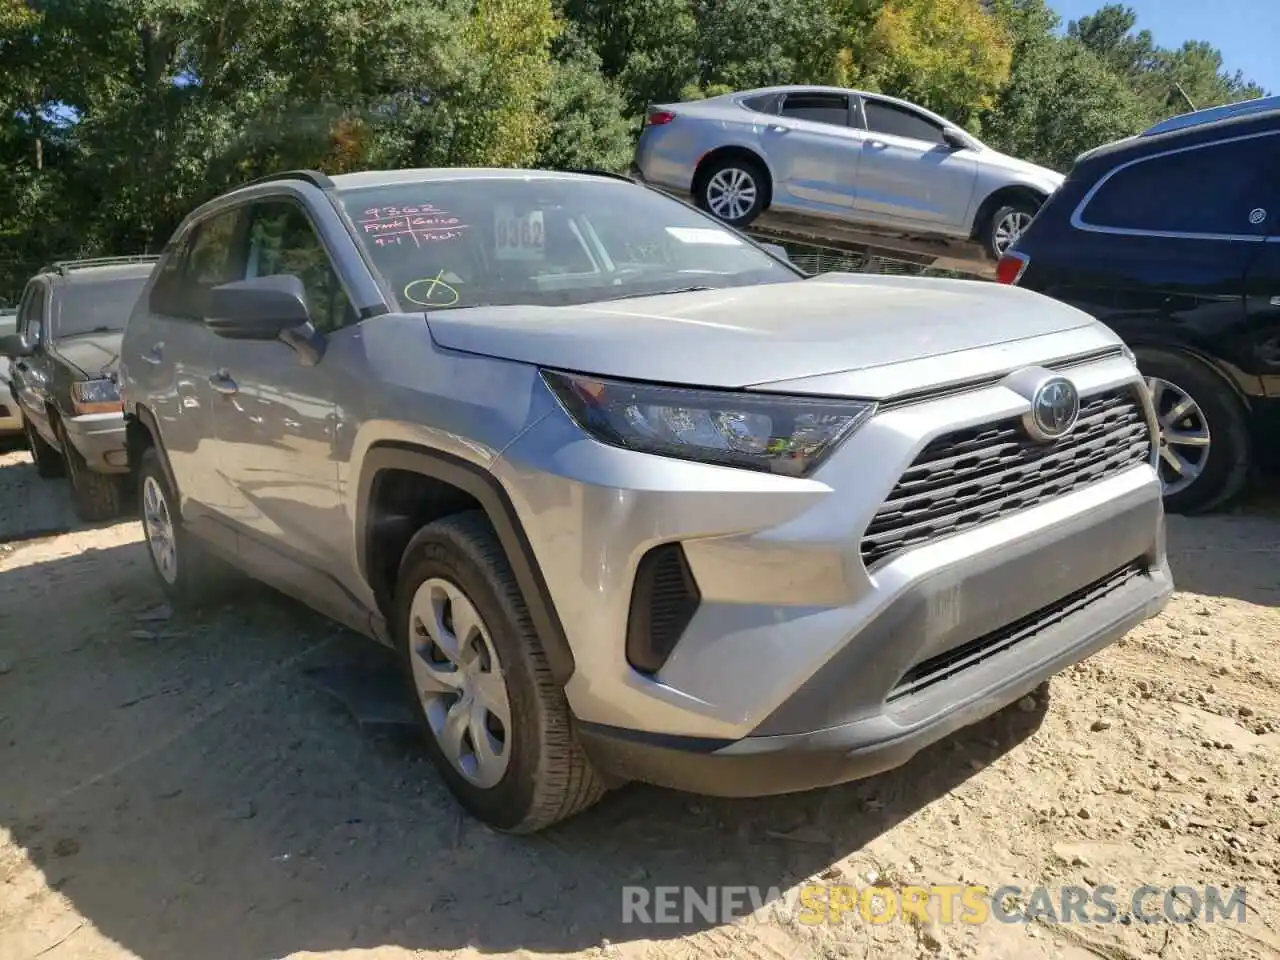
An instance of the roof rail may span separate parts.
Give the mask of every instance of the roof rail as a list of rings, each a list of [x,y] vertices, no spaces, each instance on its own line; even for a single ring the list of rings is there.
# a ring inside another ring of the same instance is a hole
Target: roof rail
[[[278,172],[253,179],[240,186],[245,187],[266,183],[293,180],[302,180],[320,189],[332,189],[334,185],[331,179],[319,170],[297,169]]]
[[[56,261],[42,269],[42,273],[58,273],[63,276],[67,275],[73,270],[99,267],[124,265],[138,263],[155,263],[160,259],[159,255],[139,255],[104,257]]]
[[[1280,96],[1269,96],[1198,110],[1167,119],[1156,124],[1144,131],[1140,136],[1147,137],[1182,129],[1199,126],[1236,117],[1261,113],[1280,109]]]

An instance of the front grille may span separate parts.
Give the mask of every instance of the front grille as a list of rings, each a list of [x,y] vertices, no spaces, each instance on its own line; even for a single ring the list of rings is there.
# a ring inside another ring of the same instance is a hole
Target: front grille
[[[1151,439],[1145,409],[1133,388],[1121,388],[1083,398],[1077,424],[1069,435],[1053,443],[1038,443],[1024,433],[1018,416],[946,434],[930,442],[907,469],[876,514],[861,541],[861,557],[868,567],[904,550],[917,547],[1031,507],[1115,475],[1151,457]]]
[[[891,702],[918,693],[1011,648],[1062,621],[1123,587],[1136,578],[1145,574],[1145,565],[1140,561],[1135,561],[1080,589],[1004,627],[917,664],[904,675],[887,698]]]
[[[683,549],[677,542],[654,547],[643,557],[638,565],[630,609],[626,642],[626,655],[632,668],[647,674],[656,673],[666,662],[697,610],[701,597]]]

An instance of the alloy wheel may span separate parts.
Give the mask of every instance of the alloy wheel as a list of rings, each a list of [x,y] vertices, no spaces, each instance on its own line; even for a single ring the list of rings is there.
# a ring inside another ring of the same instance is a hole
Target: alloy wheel
[[[457,585],[439,577],[424,581],[413,596],[410,609],[410,643],[413,680],[431,731],[447,760],[468,781],[485,790],[499,784],[511,760],[511,709],[502,667],[488,629],[474,605]]]
[[[146,476],[143,484],[142,513],[144,531],[157,571],[165,583],[172,585],[178,580],[178,562],[175,530],[166,497],[157,480],[151,476]]]
[[[1207,419],[1199,404],[1185,391],[1168,381],[1150,376],[1146,382],[1151,395],[1159,429],[1160,474],[1166,496],[1180,492],[1195,482],[1208,464],[1211,448],[1211,436]]]
[[[730,167],[718,171],[713,175],[708,183],[706,194],[708,206],[715,215],[723,220],[737,220],[746,216],[755,204],[758,192],[758,188],[751,174],[740,168]]]
[[[1033,218],[1032,214],[1022,211],[1014,210],[1005,215],[996,226],[993,237],[993,243],[996,253],[1001,257],[1010,248],[1031,223]]]

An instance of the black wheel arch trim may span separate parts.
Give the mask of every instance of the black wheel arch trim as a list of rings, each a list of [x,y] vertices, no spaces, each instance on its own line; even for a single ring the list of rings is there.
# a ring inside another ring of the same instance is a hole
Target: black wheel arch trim
[[[1246,410],[1250,410],[1255,399],[1265,398],[1260,379],[1236,368],[1227,362],[1187,344],[1163,342],[1157,339],[1136,338],[1127,342],[1127,346],[1137,355],[1143,352],[1160,352],[1172,355],[1179,355],[1199,362],[1222,379]]]
[[[974,220],[970,235],[973,240],[980,239],[991,224],[992,219],[1006,198],[1011,201],[1020,195],[1034,199],[1039,209],[1048,199],[1049,195],[1032,186],[1019,184],[1000,186],[986,195],[976,207]]]
[[[134,445],[130,440],[129,427],[131,423],[138,424],[137,428],[145,430],[150,436],[152,448],[156,449],[169,489],[178,499],[180,505],[181,497],[154,415],[147,407],[139,405],[134,412],[125,416],[126,426],[126,446],[130,470],[136,474],[141,465],[140,458],[135,459]]]
[[[368,509],[373,500],[378,476],[386,470],[395,469],[418,473],[458,488],[471,496],[481,505],[498,535],[544,649],[552,674],[561,686],[567,683],[575,669],[574,657],[541,569],[524,528],[506,491],[497,479],[481,467],[445,452],[396,441],[379,442],[369,448],[362,461],[356,502],[357,560],[361,576],[372,587],[369,564],[372,529],[368,521]]]

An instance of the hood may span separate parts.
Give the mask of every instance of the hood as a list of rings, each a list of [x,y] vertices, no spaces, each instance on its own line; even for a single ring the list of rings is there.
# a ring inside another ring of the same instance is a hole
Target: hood
[[[733,388],[873,368],[989,347],[1096,325],[1088,314],[1022,288],[977,281],[829,274],[807,280],[560,307],[483,307],[430,313],[427,321],[434,341],[446,348],[564,370],[661,383]]]
[[[80,370],[85,377],[90,378],[102,377],[114,371],[116,367],[123,336],[122,332],[86,334],[58,340],[53,344],[53,351],[65,361]]]
[[[988,148],[983,160],[988,164],[995,164],[1034,183],[1043,184],[1050,193],[1060,187],[1065,180],[1065,176],[1053,170]]]

